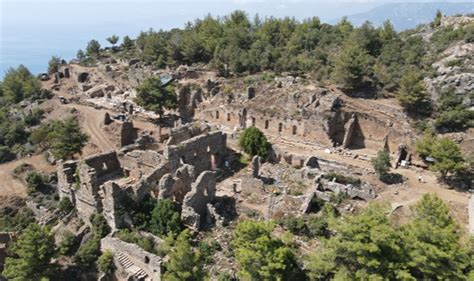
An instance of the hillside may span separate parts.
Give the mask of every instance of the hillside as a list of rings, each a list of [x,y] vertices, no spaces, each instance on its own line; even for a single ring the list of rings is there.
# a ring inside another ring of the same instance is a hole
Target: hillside
[[[450,2],[452,3],[440,2],[417,3],[411,2],[405,2],[403,3],[390,3],[378,6],[367,12],[349,15],[347,17],[349,21],[358,26],[362,25],[365,21],[369,21],[377,26],[381,26],[385,20],[390,20],[394,26],[396,30],[401,31],[408,29],[414,28],[421,24],[425,24],[432,21],[433,17],[439,9],[444,14],[448,16],[459,14],[465,14],[474,13],[474,3],[470,2]],[[338,22],[335,19],[333,23]]]
[[[178,29],[141,32],[137,38],[110,36],[106,48],[93,38],[70,63],[52,56],[46,72],[34,77],[25,66],[9,69],[0,85],[0,269],[4,277],[15,280],[200,280],[427,280],[472,280],[474,249],[469,239],[474,233],[474,152],[473,68],[474,16],[435,16],[433,22],[398,33],[392,25],[358,27],[346,20],[330,26],[315,18],[299,21],[289,18],[253,18],[240,10],[222,18],[205,17]]]

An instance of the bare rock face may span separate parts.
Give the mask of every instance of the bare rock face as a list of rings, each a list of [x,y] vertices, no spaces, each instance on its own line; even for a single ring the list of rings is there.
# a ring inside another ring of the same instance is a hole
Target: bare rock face
[[[192,190],[184,197],[181,217],[184,223],[194,229],[201,229],[202,224],[206,222],[206,217],[210,215],[208,211],[207,204],[211,203],[215,200],[216,184],[215,172],[206,171],[201,173],[197,179],[192,186]]]

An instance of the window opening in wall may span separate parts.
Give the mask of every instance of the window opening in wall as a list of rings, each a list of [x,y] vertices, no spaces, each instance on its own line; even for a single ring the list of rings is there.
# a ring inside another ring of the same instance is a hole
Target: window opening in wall
[[[266,120],[265,123],[265,129],[268,129],[269,127],[269,120]]]
[[[278,131],[281,132],[282,132],[283,126],[282,122],[281,124],[280,122],[279,125]]]
[[[295,135],[296,135],[297,131],[297,126],[295,125],[293,125],[292,130],[292,134]]]

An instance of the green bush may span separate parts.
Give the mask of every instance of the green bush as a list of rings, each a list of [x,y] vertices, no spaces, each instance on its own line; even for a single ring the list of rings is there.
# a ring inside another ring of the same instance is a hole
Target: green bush
[[[116,237],[125,242],[136,244],[144,250],[151,253],[156,253],[155,246],[156,246],[154,240],[150,237],[144,236],[137,232],[128,230],[129,229],[124,229],[119,231],[116,235]]]
[[[335,179],[335,182],[342,184],[351,184],[357,186],[358,186],[361,184],[361,180],[359,178],[348,176],[341,175],[334,172],[329,172],[322,177],[327,180],[332,181]]]
[[[33,193],[40,190],[40,188],[44,186],[46,184],[47,180],[45,176],[40,173],[34,171],[29,173],[28,174],[26,178],[27,188],[29,194]]]
[[[113,253],[107,250],[105,251],[104,251],[97,261],[97,268],[103,273],[107,274],[111,274],[113,273],[115,269],[114,262],[114,257]]]
[[[162,199],[157,202],[151,214],[150,230],[153,234],[161,236],[165,236],[172,232],[177,236],[182,229],[183,229],[183,225],[181,219],[180,209],[178,205],[174,202],[168,199]]]
[[[271,149],[271,146],[264,134],[256,127],[251,127],[244,130],[240,136],[239,141],[239,145],[242,150],[248,154],[252,156],[259,155],[257,156],[266,157]]]
[[[95,236],[99,238],[99,239],[105,237],[111,230],[105,218],[102,214],[93,214],[90,219],[92,226],[93,231]]]
[[[94,266],[100,254],[100,238],[94,237],[90,239],[80,246],[80,247],[74,257],[76,262],[78,263],[81,268],[85,269],[89,269],[93,266]]]
[[[474,126],[474,111],[464,108],[458,108],[442,112],[436,119],[434,124],[437,131],[445,133],[450,132],[461,131]]]
[[[59,202],[58,208],[60,212],[64,215],[68,214],[68,213],[74,209],[74,205],[72,203],[69,199],[69,198],[66,197],[62,199]]]
[[[376,157],[371,160],[374,169],[380,177],[384,176],[385,175],[389,172],[391,166],[389,153],[385,150],[382,150],[378,152]]]
[[[72,251],[75,246],[76,246],[77,242],[76,237],[70,232],[66,232],[64,235],[63,239],[60,243],[58,247],[58,251],[60,255],[67,255],[71,254]]]

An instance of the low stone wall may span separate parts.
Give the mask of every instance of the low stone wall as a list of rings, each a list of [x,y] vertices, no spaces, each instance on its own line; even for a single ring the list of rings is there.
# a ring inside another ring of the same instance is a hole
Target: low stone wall
[[[161,266],[163,261],[160,257],[146,251],[134,244],[125,242],[117,238],[107,237],[101,239],[101,251],[108,250],[114,254],[114,262],[117,267],[122,267],[121,269],[126,272],[131,277],[137,273],[137,269],[141,269],[148,275],[146,280],[161,281]],[[118,259],[124,255],[125,255],[128,260],[126,266],[123,266],[123,262]]]

